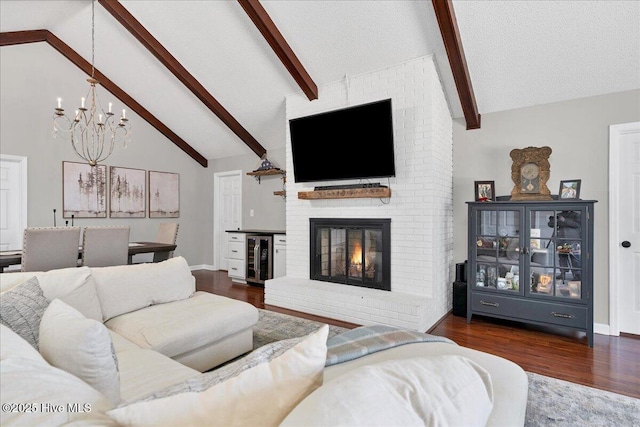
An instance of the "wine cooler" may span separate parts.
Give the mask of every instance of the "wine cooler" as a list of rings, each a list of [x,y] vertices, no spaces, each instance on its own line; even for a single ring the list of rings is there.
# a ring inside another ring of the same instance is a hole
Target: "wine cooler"
[[[246,278],[247,282],[254,284],[264,285],[265,281],[273,277],[272,267],[273,261],[272,246],[272,236],[256,235],[247,235],[247,273]]]

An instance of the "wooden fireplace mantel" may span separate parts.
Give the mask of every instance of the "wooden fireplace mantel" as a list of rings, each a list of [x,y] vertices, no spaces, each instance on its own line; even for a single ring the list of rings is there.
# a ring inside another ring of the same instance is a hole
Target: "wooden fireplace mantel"
[[[341,189],[324,190],[304,191],[298,192],[298,198],[306,200],[325,199],[335,199],[358,198],[387,198],[391,197],[391,189],[387,187],[375,187],[371,188]]]

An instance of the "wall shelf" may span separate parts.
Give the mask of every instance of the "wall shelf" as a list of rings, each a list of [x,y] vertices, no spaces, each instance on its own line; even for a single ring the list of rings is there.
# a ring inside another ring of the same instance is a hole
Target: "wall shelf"
[[[387,187],[375,187],[371,188],[341,189],[305,191],[298,192],[298,198],[304,200],[327,199],[365,198],[387,198],[391,197],[391,189]]]
[[[275,168],[270,168],[272,169],[256,170],[251,172],[247,172],[246,174],[254,177],[260,184],[262,176],[273,176],[278,175],[282,176],[283,180],[283,186],[286,175],[286,171],[281,169]]]
[[[286,175],[286,171],[280,169],[272,168],[274,169],[256,170],[251,172],[247,172],[247,175],[257,177],[271,175]]]

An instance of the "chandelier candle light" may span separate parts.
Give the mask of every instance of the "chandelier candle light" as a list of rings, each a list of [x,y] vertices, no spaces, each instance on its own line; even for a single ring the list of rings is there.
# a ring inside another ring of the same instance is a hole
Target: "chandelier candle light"
[[[118,122],[116,122],[115,116],[112,110],[113,104],[109,102],[107,113],[103,110],[96,92],[96,85],[100,83],[95,78],[94,56],[95,48],[95,0],[92,0],[92,68],[91,77],[87,80],[90,85],[89,92],[86,97],[81,97],[81,105],[76,111],[72,119],[66,115],[62,106],[62,98],[57,98],[57,107],[54,111],[53,120],[53,137],[57,137],[58,131],[68,134],[72,147],[78,156],[87,161],[89,165],[94,166],[108,158],[113,151],[115,143],[122,141],[125,148],[130,139],[130,127],[124,108]],[[85,105],[88,98],[89,105],[87,109]]]

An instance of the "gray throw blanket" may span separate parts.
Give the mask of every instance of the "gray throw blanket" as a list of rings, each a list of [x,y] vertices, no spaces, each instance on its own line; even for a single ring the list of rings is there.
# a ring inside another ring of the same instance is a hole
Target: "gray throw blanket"
[[[325,366],[330,366],[341,363],[383,350],[407,344],[421,342],[444,342],[454,344],[454,342],[446,338],[385,325],[373,325],[360,327],[353,329],[329,339],[327,343],[327,361]]]
[[[418,342],[445,342],[455,344],[454,342],[446,338],[383,325],[359,327],[329,339],[327,343],[327,366],[338,364],[393,347]],[[245,370],[249,369],[262,363],[266,363],[282,354],[306,338],[305,336],[275,342],[267,344],[255,350],[246,356],[222,367],[166,388],[137,401],[148,401],[186,392],[201,392],[217,384],[236,376]],[[125,406],[134,402],[129,402],[120,406]]]

